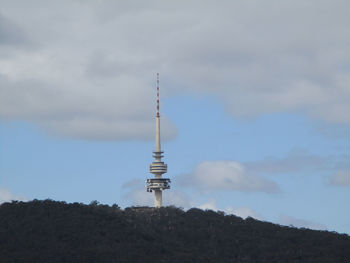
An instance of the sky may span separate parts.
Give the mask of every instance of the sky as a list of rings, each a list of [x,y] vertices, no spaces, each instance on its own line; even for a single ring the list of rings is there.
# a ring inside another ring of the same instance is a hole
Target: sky
[[[117,204],[123,207],[153,204],[153,195],[145,191],[145,180],[152,177],[148,170],[154,148],[155,130],[156,72],[160,72],[161,120],[162,146],[168,168],[166,176],[172,180],[172,189],[163,192],[164,204],[185,208],[198,207],[281,224],[350,234],[350,15],[350,2],[346,0],[301,0],[167,1],[69,0],[51,1],[0,0],[0,203],[13,200],[51,199],[69,202],[89,203],[94,200],[104,204]]]

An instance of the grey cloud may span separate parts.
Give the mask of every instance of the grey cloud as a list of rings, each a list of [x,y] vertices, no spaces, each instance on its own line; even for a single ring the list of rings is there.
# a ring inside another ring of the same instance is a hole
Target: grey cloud
[[[20,27],[11,21],[11,20],[4,16],[0,13],[0,45],[9,45],[14,46],[23,45],[26,41],[27,43],[27,39],[23,31]]]
[[[28,35],[40,48],[8,52],[4,45],[0,45],[0,54],[9,54],[0,63],[0,76],[8,80],[1,83],[3,101],[14,102],[0,108],[0,116],[4,118],[27,119],[36,120],[44,115],[56,133],[62,133],[61,123],[65,118],[73,131],[64,133],[84,137],[108,139],[111,135],[102,136],[102,126],[108,128],[105,119],[114,116],[110,129],[114,131],[129,119],[136,124],[113,138],[124,140],[134,127],[142,127],[148,116],[152,116],[154,75],[158,70],[161,74],[161,81],[168,84],[163,93],[169,95],[184,93],[209,94],[221,99],[229,113],[236,117],[241,118],[276,112],[297,112],[328,123],[350,123],[350,104],[349,73],[348,62],[350,58],[348,47],[350,39],[348,15],[349,2],[345,1],[265,1],[224,1],[219,4],[208,1],[178,1],[174,2],[140,1],[136,3],[83,1],[60,1],[49,3],[45,1],[0,1],[2,8],[2,19],[9,18],[1,31],[5,37],[2,41],[27,45],[23,36]],[[134,134],[133,139],[149,137],[149,129]],[[73,127],[72,118],[75,124],[91,121],[83,130]],[[15,85],[23,86],[16,91]]]
[[[262,6],[258,4],[251,6],[251,14],[243,12],[235,16],[235,23],[227,17],[225,12],[218,12],[222,17],[212,20],[220,22],[211,24],[211,20],[193,34],[201,45],[192,45],[190,50],[185,51],[182,72],[193,87],[200,91],[204,89],[217,95],[225,102],[229,112],[237,117],[255,116],[261,114],[273,112],[294,111],[303,112],[314,118],[318,118],[329,121],[349,123],[349,117],[345,112],[349,111],[349,80],[346,87],[339,83],[339,79],[344,79],[347,74],[346,64],[350,57],[346,53],[346,47],[337,41],[349,40],[349,35],[345,30],[345,24],[342,16],[335,18],[334,24],[328,25],[335,30],[323,32],[325,28],[319,27],[316,23],[324,20],[323,14],[316,12],[307,5],[300,8],[300,2],[277,4],[270,2],[270,10],[263,10]],[[316,3],[320,10],[326,10],[335,16],[344,13],[334,7]],[[321,35],[328,35],[327,43],[320,40]],[[239,2],[237,10],[241,11]],[[271,17],[264,17],[263,13]],[[219,24],[224,21],[228,24]],[[337,72],[338,67],[343,68]],[[193,61],[202,62],[197,64]],[[247,18],[252,18],[250,22]]]
[[[12,81],[5,77],[1,76],[0,81],[0,110],[2,118],[10,120],[19,119],[35,122],[51,134],[64,137],[98,140],[130,140],[137,139],[148,140],[154,138],[154,122],[153,117],[154,113],[151,108],[143,104],[155,105],[147,96],[137,98],[134,105],[130,105],[129,103],[134,95],[129,91],[124,92],[110,91],[107,95],[103,93],[99,93],[98,89],[87,87],[85,93],[80,96],[69,90],[61,91],[59,87],[52,86],[50,83],[39,82],[31,79],[16,81]],[[173,123],[164,116],[162,119],[162,138],[168,140],[177,137],[177,130]]]

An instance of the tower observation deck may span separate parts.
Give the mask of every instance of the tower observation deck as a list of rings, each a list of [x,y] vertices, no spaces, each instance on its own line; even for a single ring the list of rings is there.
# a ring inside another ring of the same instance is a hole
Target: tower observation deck
[[[154,207],[162,207],[162,191],[170,188],[170,182],[171,182],[169,178],[162,178],[162,175],[167,172],[167,165],[161,160],[163,156],[163,151],[161,150],[160,133],[160,124],[159,101],[159,73],[157,73],[157,97],[156,120],[156,130],[155,151],[153,152],[153,156],[155,160],[151,163],[150,168],[150,173],[154,174],[154,178],[147,179],[146,182],[147,192],[154,192]]]

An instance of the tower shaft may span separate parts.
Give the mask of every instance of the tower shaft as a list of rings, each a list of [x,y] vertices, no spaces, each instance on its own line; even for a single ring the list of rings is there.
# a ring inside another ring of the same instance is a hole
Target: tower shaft
[[[160,115],[156,116],[156,137],[155,152],[161,152],[161,148],[160,135],[160,116],[158,116]],[[160,159],[159,160],[160,162]]]
[[[160,190],[154,190],[154,206],[157,207],[162,207],[162,191]]]
[[[162,175],[167,172],[167,165],[161,160],[163,156],[163,152],[161,150],[160,127],[159,99],[159,73],[157,73],[157,96],[156,119],[156,123],[155,146],[155,150],[153,153],[154,160],[150,166],[150,173],[154,174],[154,178],[147,179],[146,183],[147,191],[150,192],[154,191],[155,194],[154,199],[154,207],[162,207],[162,191],[166,189],[170,189],[170,179],[166,178],[162,178]]]

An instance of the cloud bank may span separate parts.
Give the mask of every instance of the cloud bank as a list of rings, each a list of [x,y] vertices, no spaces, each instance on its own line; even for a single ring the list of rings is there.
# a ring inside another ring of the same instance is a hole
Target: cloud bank
[[[227,214],[233,214],[240,217],[244,219],[248,217],[251,217],[259,220],[263,220],[264,218],[258,213],[252,209],[248,207],[241,207],[235,208],[229,207],[225,210]]]
[[[179,180],[183,185],[192,186],[200,190],[206,191],[215,190],[250,192],[278,193],[280,190],[277,184],[260,176],[249,174],[243,165],[235,161],[204,161],[196,166],[192,173],[180,176]]]
[[[4,188],[0,188],[0,204],[5,202],[9,202],[14,200],[25,201],[26,201],[26,199],[22,197],[18,196],[14,194],[9,190]]]
[[[1,36],[0,41],[0,118],[14,120],[27,120],[37,123],[49,131],[64,136],[91,139],[150,139],[153,135],[154,76],[158,70],[161,74],[162,95],[167,96],[178,94],[204,94],[217,97],[226,105],[227,112],[238,118],[247,118],[264,114],[280,112],[296,112],[327,123],[350,124],[350,118],[350,77],[348,64],[350,57],[348,50],[350,39],[348,12],[350,3],[344,0],[326,1],[248,1],[223,1],[219,3],[208,1],[179,1],[173,2],[145,1],[53,1],[0,1]],[[177,134],[173,124],[164,125],[164,138],[172,138]]]
[[[248,207],[240,207],[234,208],[230,206],[224,209],[224,212],[227,214],[232,214],[240,217],[244,219],[248,218],[246,217],[251,217],[256,219],[263,220],[264,218],[258,213],[252,209]],[[216,200],[214,199],[209,200],[209,201],[198,206],[198,208],[205,210],[211,210],[216,211],[220,210],[217,207]]]

